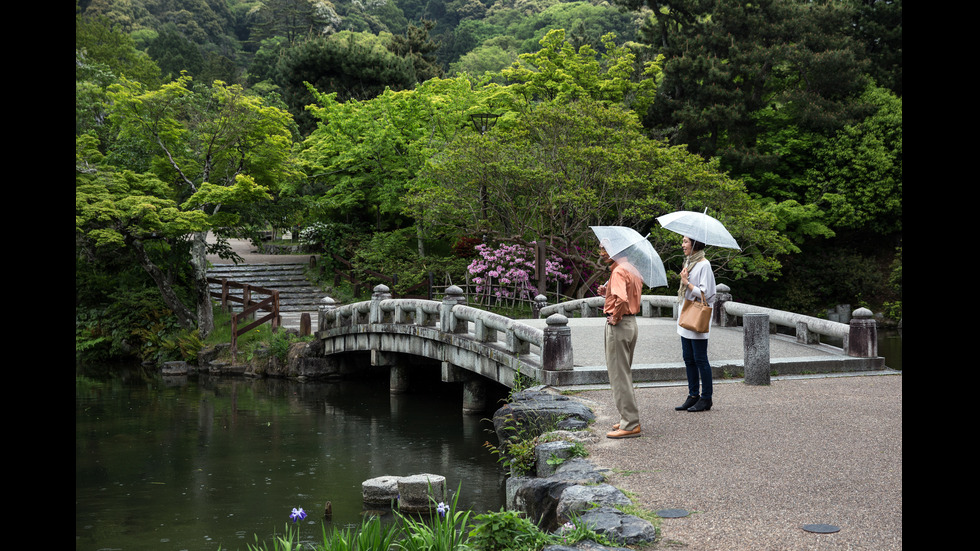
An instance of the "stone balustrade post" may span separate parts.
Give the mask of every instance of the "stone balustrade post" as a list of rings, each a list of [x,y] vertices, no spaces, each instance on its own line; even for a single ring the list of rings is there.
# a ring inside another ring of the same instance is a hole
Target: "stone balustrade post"
[[[573,356],[571,336],[571,330],[568,326],[568,318],[560,314],[553,314],[546,319],[547,326],[543,331],[543,344],[541,354],[542,368],[547,371],[561,371],[573,369]]]
[[[713,306],[713,325],[720,327],[729,327],[730,321],[724,307],[725,303],[732,300],[731,290],[726,284],[716,284],[716,297]]]
[[[547,299],[545,295],[539,293],[534,299],[534,303],[532,307],[532,318],[536,319],[540,317],[541,310],[547,306]]]
[[[805,321],[798,321],[796,324],[796,338],[799,343],[811,345],[819,344],[820,336],[818,333],[810,331],[809,324]]]
[[[381,301],[389,299],[392,297],[390,290],[386,285],[380,284],[373,288],[373,291],[370,306],[369,323],[383,323],[384,321],[385,315],[380,306]]]
[[[424,306],[418,305],[416,308],[415,316],[414,320],[416,325],[424,327],[430,327],[435,325],[435,323],[432,316],[428,315],[425,311]]]
[[[653,317],[653,309],[654,307],[649,301],[643,300],[641,302],[641,313],[642,317],[648,318]]]
[[[464,320],[456,320],[451,311],[456,304],[466,304],[466,299],[465,295],[460,287],[453,285],[446,289],[445,295],[443,298],[440,316],[440,323],[442,331],[452,333],[463,334],[468,332],[468,323]]]
[[[588,301],[582,300],[580,307],[581,317],[586,318],[593,317],[601,313],[601,307],[598,311],[589,304]]]
[[[744,336],[744,383],[751,385],[770,385],[770,349],[769,318],[768,314],[756,313],[748,313],[743,316]]]
[[[877,324],[873,317],[873,313],[868,308],[860,308],[853,312],[849,325],[849,331],[845,348],[848,356],[854,357],[871,358],[877,357]]]
[[[318,331],[322,331],[328,329],[328,314],[332,312],[336,307],[335,304],[335,300],[330,297],[324,297],[320,302],[318,309]]]

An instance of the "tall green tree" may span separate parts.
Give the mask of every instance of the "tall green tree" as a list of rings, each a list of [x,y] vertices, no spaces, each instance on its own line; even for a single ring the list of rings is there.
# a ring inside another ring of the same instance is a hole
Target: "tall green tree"
[[[290,44],[301,42],[309,37],[339,30],[340,18],[333,3],[328,0],[265,0],[257,5],[250,13],[251,22],[250,29],[250,40],[255,43],[275,37],[282,37]]]
[[[133,39],[118,25],[113,24],[108,17],[95,15],[89,16],[76,13],[76,68],[82,68],[86,66],[103,65],[114,75],[122,76],[151,85],[159,83],[160,69],[145,53],[136,49]]]
[[[361,101],[339,101],[336,93],[318,94],[316,107],[310,109],[319,122],[317,129],[304,141],[297,158],[308,178],[306,184],[325,191],[311,198],[313,210],[347,223],[366,222],[378,231],[395,229],[405,222],[397,221],[402,214],[404,197],[412,180],[431,155],[443,147],[467,124],[466,112],[479,101],[467,78],[431,79],[412,90],[394,91],[389,89],[377,97]]]
[[[608,34],[601,39],[605,53],[600,55],[590,44],[584,44],[576,49],[566,37],[564,29],[551,30],[540,42],[541,48],[537,52],[519,55],[520,61],[501,71],[503,77],[513,84],[513,92],[529,101],[566,102],[587,98],[609,104],[618,104],[630,108],[642,116],[652,104],[656,92],[661,71],[660,58],[645,63],[641,66],[630,47],[616,45],[614,35]]]
[[[95,258],[124,254],[142,267],[155,283],[162,299],[182,327],[192,330],[197,324],[195,312],[185,304],[182,281],[184,263],[172,261],[187,252],[185,236],[191,233],[205,231],[209,226],[206,214],[200,210],[184,210],[171,196],[173,190],[153,173],[141,173],[112,166],[99,151],[99,144],[94,135],[84,134],[76,137],[76,244],[80,257]]]
[[[877,85],[887,88],[900,97],[902,96],[903,46],[902,33],[903,29],[902,0],[850,0],[855,5],[853,31],[855,38],[864,44],[865,51],[870,63],[869,74]]]
[[[193,75],[200,76],[205,66],[205,59],[198,44],[190,40],[171,22],[159,29],[157,37],[153,39],[147,48],[147,52],[161,68],[168,79],[177,78],[183,71]]]
[[[776,218],[751,200],[741,183],[726,176],[716,165],[686,151],[645,137],[636,115],[618,105],[605,105],[589,98],[567,102],[546,102],[519,115],[507,131],[463,134],[427,164],[407,200],[409,211],[427,226],[448,233],[474,233],[492,240],[547,243],[550,250],[579,266],[595,262],[578,251],[595,249],[590,225],[625,225],[650,234],[658,250],[665,255],[678,251],[677,237],[654,226],[654,217],[675,210],[700,210],[708,208],[725,222],[746,248],[742,254],[719,250],[714,260],[730,277],[766,276],[779,270],[775,256],[793,249],[791,243],[772,229]],[[578,291],[585,293],[587,282]]]
[[[443,76],[443,72],[437,61],[435,54],[439,47],[438,43],[430,38],[429,33],[434,25],[432,21],[422,20],[419,25],[410,24],[403,35],[394,35],[388,47],[392,52],[401,57],[411,60],[415,70],[417,81],[423,82],[431,78]]]
[[[193,297],[197,326],[203,336],[213,329],[213,316],[206,278],[207,231],[232,228],[255,216],[254,206],[269,199],[271,190],[290,177],[291,119],[287,113],[247,93],[239,86],[216,82],[211,86],[193,87],[189,77],[183,76],[157,89],[150,89],[125,79],[110,88],[110,121],[118,131],[118,144],[135,144],[131,149],[109,153],[108,164],[115,173],[147,165],[151,170],[136,173],[152,172],[166,187],[156,187],[154,195],[174,202],[179,211],[198,213],[192,219],[205,221],[202,225],[177,227],[174,232],[184,231],[188,245],[187,261],[193,268]],[[173,285],[156,267],[141,239],[122,240],[161,289]],[[142,162],[129,155],[133,151],[145,151],[150,157]],[[106,222],[116,223],[110,215]]]
[[[365,100],[376,96],[386,89],[401,90],[414,86],[417,82],[415,67],[410,59],[396,55],[388,47],[392,35],[378,36],[372,34],[343,31],[326,37],[320,36],[308,39],[284,50],[277,63],[275,75],[285,100],[305,136],[314,128],[315,122],[307,112],[305,107],[314,103],[314,95],[309,86],[322,93],[336,93],[340,102],[352,99]]]
[[[867,84],[862,44],[852,37],[853,9],[849,3],[828,1],[762,0],[752,2],[717,0],[618,0],[633,9],[646,4],[653,12],[652,24],[647,29],[647,40],[664,55],[664,80],[647,123],[670,137],[672,143],[687,144],[693,153],[722,157],[723,165],[739,175],[759,159],[754,148],[763,130],[756,115],[763,109],[777,109],[787,114],[792,123],[807,131],[831,134],[867,113],[855,100]]]
[[[819,205],[827,212],[828,225],[847,231],[864,231],[883,236],[901,234],[903,211],[903,163],[902,100],[883,87],[869,87],[862,99],[876,108],[874,113],[852,125],[848,125],[813,151],[817,162],[806,174],[805,201]]]
[[[76,18],[76,136],[90,131],[98,133],[103,144],[108,141],[108,129],[105,123],[106,113],[106,89],[120,77],[142,82],[150,87],[160,83],[160,70],[149,56],[137,49],[131,37],[119,27],[103,16],[87,16],[77,13]]]

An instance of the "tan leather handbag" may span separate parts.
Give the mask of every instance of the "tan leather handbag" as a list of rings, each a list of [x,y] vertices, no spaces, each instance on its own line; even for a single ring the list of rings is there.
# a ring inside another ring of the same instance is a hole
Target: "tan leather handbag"
[[[685,298],[679,320],[679,325],[684,328],[700,333],[705,333],[709,331],[712,308],[707,303],[703,292],[701,292],[701,299],[693,301]]]

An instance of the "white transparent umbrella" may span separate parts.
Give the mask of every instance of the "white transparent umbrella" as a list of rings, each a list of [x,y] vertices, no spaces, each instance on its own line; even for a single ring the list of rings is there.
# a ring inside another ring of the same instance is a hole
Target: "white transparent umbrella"
[[[704,213],[689,211],[678,211],[658,217],[657,221],[666,229],[709,245],[740,250],[740,247],[728,230],[716,219],[706,214],[707,208]]]
[[[624,259],[637,270],[646,285],[650,287],[667,286],[666,272],[663,263],[650,241],[631,228],[622,226],[590,226],[602,246],[613,259]]]

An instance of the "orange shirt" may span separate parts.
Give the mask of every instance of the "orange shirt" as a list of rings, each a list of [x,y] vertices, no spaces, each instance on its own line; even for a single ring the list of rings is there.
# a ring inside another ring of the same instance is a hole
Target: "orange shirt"
[[[640,312],[642,285],[642,278],[634,267],[624,260],[619,260],[614,266],[607,284],[603,312],[617,318],[621,317],[626,314],[636,314]]]

